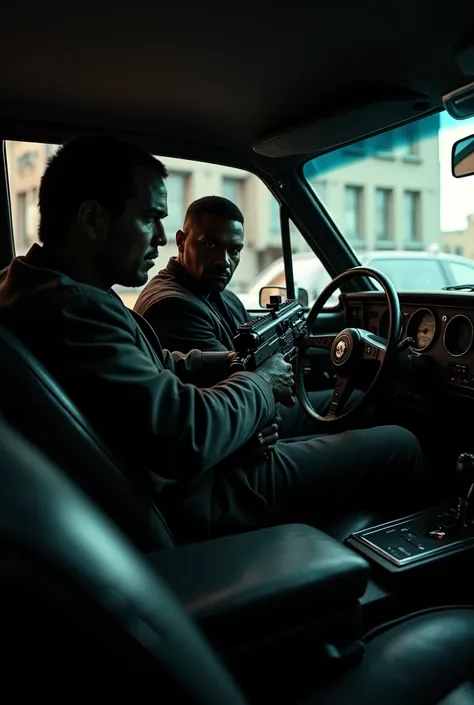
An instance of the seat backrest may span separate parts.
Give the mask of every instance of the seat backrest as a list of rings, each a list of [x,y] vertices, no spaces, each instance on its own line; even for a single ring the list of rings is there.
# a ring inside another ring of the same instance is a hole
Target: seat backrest
[[[60,696],[68,702],[71,695],[105,693],[100,702],[142,702],[149,701],[151,692],[159,702],[181,702],[207,705],[246,705],[243,696],[196,626],[191,621],[157,573],[127,538],[91,501],[80,489],[42,454],[0,418],[0,445],[2,456],[0,471],[0,620],[2,627],[2,687],[4,693],[13,688],[18,697],[30,687],[38,695]]]
[[[172,546],[173,538],[164,518],[143,490],[132,482],[132,467],[129,477],[81,413],[35,356],[7,329],[0,325],[0,410],[6,420],[23,435],[57,464],[127,533],[141,550],[146,552]]]

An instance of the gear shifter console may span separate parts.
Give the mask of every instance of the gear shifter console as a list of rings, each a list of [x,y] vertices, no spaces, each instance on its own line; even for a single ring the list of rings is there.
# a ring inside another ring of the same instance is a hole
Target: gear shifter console
[[[474,454],[462,453],[456,463],[456,476],[458,488],[458,500],[386,524],[356,532],[349,537],[347,543],[367,556],[399,568],[408,567],[419,562],[433,559],[447,553],[456,553],[474,543]]]
[[[463,526],[468,526],[471,522],[473,514],[473,507],[474,465],[474,455],[469,453],[463,453],[458,458],[456,465],[456,471],[458,479],[459,494],[456,515],[457,523]]]

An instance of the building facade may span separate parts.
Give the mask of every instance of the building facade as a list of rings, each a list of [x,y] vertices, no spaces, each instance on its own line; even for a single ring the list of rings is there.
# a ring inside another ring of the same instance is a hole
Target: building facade
[[[315,192],[336,224],[357,252],[381,249],[425,249],[435,241],[441,243],[440,220],[440,188],[438,142],[437,133],[435,137],[419,142],[413,141],[402,149],[387,147],[373,156],[364,155],[362,143],[349,149],[347,162],[322,174],[307,174]],[[165,223],[168,240],[151,275],[164,266],[168,258],[176,253],[175,233],[182,225],[185,211],[190,202],[202,196],[213,194],[225,196],[241,207],[246,220],[246,244],[233,283],[234,291],[245,291],[256,276],[281,255],[281,242],[278,203],[258,177],[238,169],[205,163],[166,157],[164,161],[169,171],[167,183],[169,215]],[[15,242],[17,254],[23,254],[36,239],[38,214],[37,201],[39,182],[49,156],[55,152],[56,146],[19,142],[7,142],[7,156]],[[292,243],[294,252],[310,251],[308,245],[298,233],[293,230]]]
[[[429,117],[430,125],[426,124],[428,118],[423,119],[425,133],[430,135],[419,140],[417,133],[417,123],[371,138],[316,159],[307,165],[306,174],[327,211],[356,252],[379,250],[423,250],[436,246],[441,247],[440,209],[441,201],[440,195],[439,116]]]

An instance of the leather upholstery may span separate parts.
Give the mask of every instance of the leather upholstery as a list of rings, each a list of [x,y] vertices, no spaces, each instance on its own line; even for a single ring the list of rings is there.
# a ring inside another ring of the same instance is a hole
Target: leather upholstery
[[[103,636],[104,626],[108,627],[100,662],[106,672],[111,650],[116,661],[122,648],[127,655],[109,683],[99,677],[90,687],[120,692],[122,686],[127,685],[127,665],[168,679],[178,699],[203,705],[243,705],[244,699],[199,632],[189,619],[164,583],[130,543],[101,512],[97,511],[87,497],[41,455],[0,421],[0,446],[2,450],[2,467],[0,475],[0,573],[2,577],[1,608],[2,640],[7,648],[2,661],[2,687],[8,692],[8,671],[12,672],[10,685],[16,689],[19,672],[46,674],[52,691],[63,692],[66,674],[75,673],[77,681],[68,685],[76,693],[87,680],[88,668],[92,666],[87,648],[83,648],[76,664],[65,658],[75,640],[75,632],[62,634],[64,640],[60,644],[52,636],[57,630],[50,604],[53,599],[62,620],[71,620],[82,605],[87,640],[93,643],[94,625]],[[48,576],[52,585],[55,578],[57,590],[46,599],[36,615],[28,614],[29,620],[24,620],[23,613],[43,588]],[[40,632],[30,620],[42,617],[42,610],[47,608],[52,619],[48,632]],[[19,640],[24,642],[17,665],[8,660],[18,651],[10,646]],[[129,683],[140,693],[141,684],[135,673],[129,673]],[[73,607],[61,614],[60,608],[66,602]],[[107,615],[117,627],[114,632],[107,622]],[[25,652],[36,658],[30,664],[25,657]],[[138,653],[131,650],[131,644],[139,645]],[[17,557],[15,562],[10,561],[12,552]],[[41,565],[41,571],[34,570],[36,564]],[[56,675],[51,676],[51,662]],[[36,647],[32,655],[32,642]]]
[[[348,608],[355,609],[367,585],[370,569],[365,559],[327,535],[309,526],[293,524],[281,526],[163,551],[149,557],[152,563],[174,591],[188,612],[208,634],[216,638],[220,644],[241,640],[248,628],[252,626],[252,637],[256,637],[255,620],[264,628],[278,634],[290,625],[296,629],[300,620],[314,623],[318,618],[326,620]]]
[[[433,610],[417,617],[411,617],[380,633],[367,644],[364,659],[358,667],[341,678],[337,684],[332,684],[313,693],[302,705],[340,705],[347,702],[353,705],[404,705],[458,705],[466,695],[470,697],[473,689],[467,686],[460,687],[466,681],[474,676],[474,610],[449,608],[441,611]],[[444,700],[448,695],[452,699]]]
[[[143,551],[156,550],[173,545],[173,539],[162,515],[134,489],[115,459],[84,417],[41,364],[16,337],[0,325],[0,407],[5,419],[65,470],[121,527]]]
[[[470,681],[465,683],[464,683],[453,691],[447,697],[442,699],[439,703],[439,705],[474,705],[474,683]]]
[[[0,577],[2,584],[0,611],[4,649],[2,657],[2,686],[5,693],[14,688],[16,694],[47,695],[49,700],[70,698],[69,688],[76,696],[93,696],[103,702],[148,702],[152,691],[163,702],[179,702],[200,705],[245,705],[246,700],[231,677],[161,579],[134,547],[70,480],[0,420],[0,446],[3,452],[0,479]],[[464,684],[471,678],[474,666],[474,610],[451,609],[413,617],[375,635],[368,643],[363,662],[326,687],[314,690],[300,705],[466,705],[473,689]],[[51,677],[51,663],[62,677]],[[31,677],[18,678],[19,672]]]

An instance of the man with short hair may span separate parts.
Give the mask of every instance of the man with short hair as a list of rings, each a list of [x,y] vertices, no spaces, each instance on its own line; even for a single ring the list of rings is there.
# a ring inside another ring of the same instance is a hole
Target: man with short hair
[[[153,277],[139,295],[133,310],[147,319],[165,348],[186,353],[194,349],[205,351],[232,351],[234,338],[240,325],[248,321],[249,317],[239,298],[227,288],[239,264],[244,244],[244,217],[241,211],[231,200],[218,196],[207,196],[194,201],[187,210],[182,229],[176,233],[177,257],[170,258],[166,267]],[[325,424],[311,419],[298,402],[294,407],[278,407],[278,434],[281,439],[328,432]],[[323,416],[328,412],[332,397],[332,389],[307,393],[316,412]],[[347,410],[353,407],[362,395],[356,390],[345,404]],[[364,425],[366,420],[362,413],[358,420]]]
[[[134,310],[144,316],[166,343],[166,348],[186,352],[192,349],[201,349],[207,351],[233,351],[233,339],[239,325],[248,321],[248,315],[238,297],[226,288],[238,266],[244,245],[244,217],[239,208],[229,200],[221,197],[211,196],[194,201],[187,209],[182,230],[176,232],[177,256],[170,259],[166,267],[153,277],[138,297]]]
[[[411,487],[422,477],[422,460],[418,442],[409,432],[396,427],[350,432],[345,435],[275,446],[273,453],[258,455],[252,444],[260,431],[273,423],[276,400],[290,405],[293,381],[291,367],[277,354],[254,372],[228,373],[232,354],[191,352],[187,355],[165,351],[143,317],[127,309],[111,289],[112,285],[142,286],[161,246],[167,241],[162,223],[167,214],[166,170],[162,163],[133,145],[102,137],[82,137],[65,144],[49,161],[39,189],[39,236],[42,246],[34,245],[25,257],[18,257],[0,274],[0,320],[37,356],[124,463],[129,478],[157,500],[178,542],[198,540],[294,520],[317,523],[361,498],[371,499],[374,507],[398,503],[397,488]]]

